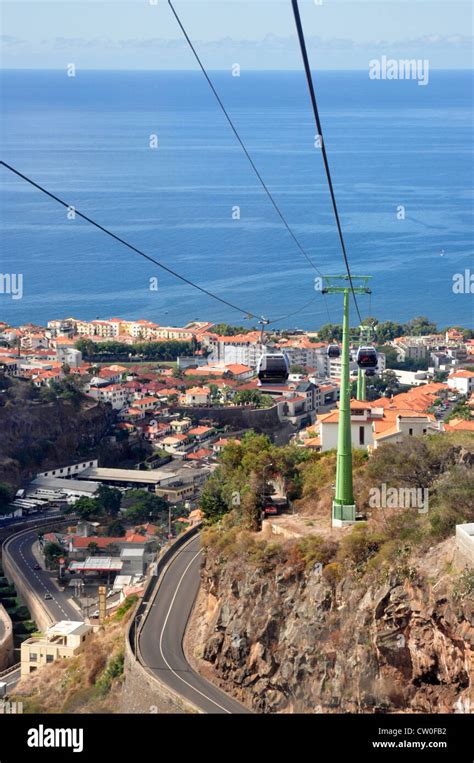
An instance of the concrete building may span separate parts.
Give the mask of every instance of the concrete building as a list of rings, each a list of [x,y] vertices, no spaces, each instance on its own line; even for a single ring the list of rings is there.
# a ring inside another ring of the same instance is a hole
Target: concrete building
[[[64,478],[77,477],[80,473],[84,472],[88,469],[98,467],[98,459],[93,459],[91,460],[79,462],[61,467],[57,467],[53,469],[37,474],[35,478]]]
[[[157,488],[155,492],[158,495],[162,497],[170,503],[173,504],[179,503],[192,497],[196,491],[196,486],[192,483],[182,483],[164,488]]]
[[[56,360],[62,364],[67,364],[71,368],[77,368],[81,366],[82,362],[82,353],[78,350],[72,347],[58,345],[56,349]]]
[[[145,548],[123,548],[121,552],[120,557],[122,564],[121,574],[126,575],[143,575],[146,567],[145,554]]]
[[[82,650],[86,641],[92,634],[93,630],[91,626],[79,621],[61,621],[47,629],[44,635],[30,638],[21,643],[21,676],[28,675],[44,665],[54,662],[55,660],[73,657]]]
[[[92,467],[81,473],[80,479],[86,481],[94,481],[100,483],[104,483],[120,487],[141,488],[153,490],[159,486],[166,485],[177,479],[177,473],[168,471],[163,469],[149,470]]]
[[[414,360],[424,360],[428,354],[428,347],[424,341],[416,341],[424,339],[422,337],[416,338],[406,337],[394,340],[390,344],[396,348],[400,361],[404,362],[409,359]]]
[[[52,501],[63,501],[72,504],[82,497],[92,497],[99,487],[99,482],[80,482],[75,479],[62,479],[58,477],[36,477],[30,484],[27,489],[27,496],[41,498]]]

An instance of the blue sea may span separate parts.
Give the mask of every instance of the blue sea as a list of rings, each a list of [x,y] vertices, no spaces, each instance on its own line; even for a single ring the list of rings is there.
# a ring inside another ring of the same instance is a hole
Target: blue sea
[[[315,272],[297,248],[265,194],[200,72],[78,71],[74,78],[61,71],[7,71],[1,73],[2,158],[75,207],[171,268],[247,311],[273,318],[306,308],[277,325],[314,329],[329,319],[323,298],[314,289]],[[453,276],[473,267],[473,182],[472,71],[433,71],[425,88],[412,81],[373,81],[366,72],[315,72],[315,82],[328,155],[353,275],[370,275],[373,296],[360,298],[361,314],[402,321],[423,313],[439,324],[472,325],[472,294],[453,294]],[[254,325],[250,320],[170,276],[79,219],[68,220],[65,209],[1,167],[1,236],[0,273],[23,273],[23,299],[0,293],[0,319],[14,324],[70,316],[86,319],[111,317],[146,318],[167,326],[198,319]],[[301,72],[245,72],[238,78],[224,71],[210,74],[255,163],[299,241],[322,273],[343,273],[343,263],[319,149],[314,146],[315,129],[304,77]],[[341,320],[341,297],[327,297],[331,320]],[[158,148],[150,148],[150,135],[157,135]],[[158,278],[158,290],[150,289],[150,279]]]

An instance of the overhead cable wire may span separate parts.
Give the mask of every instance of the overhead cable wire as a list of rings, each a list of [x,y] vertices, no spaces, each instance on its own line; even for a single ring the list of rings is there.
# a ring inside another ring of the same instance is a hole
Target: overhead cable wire
[[[317,128],[318,134],[320,138],[323,161],[329,189],[335,218],[345,265],[355,306],[361,324],[362,320],[355,292],[340,220],[331,175],[319,113],[306,46],[305,38],[298,5],[298,0],[292,0],[292,5],[298,37],[301,53],[303,60],[307,83]]]
[[[240,307],[208,290],[170,268],[119,236],[90,217],[81,212],[76,208],[48,190],[4,161],[0,161],[0,164],[23,180],[63,206],[68,209],[73,209],[75,214],[106,234],[129,249],[157,266],[183,282],[227,306],[247,316],[258,319],[261,317],[251,311]]]
[[[289,234],[300,251],[314,270],[323,278],[322,274],[300,243],[289,224],[252,158],[231,117],[217,91],[202,61],[179,16],[171,1],[172,0],[168,0],[168,4],[194,56],[206,79],[216,99],[234,134],[260,183]],[[330,320],[329,311],[326,304],[329,322]]]
[[[60,204],[69,210],[73,209],[75,215],[83,219],[115,240],[180,280],[210,297],[243,314],[249,318],[261,319],[262,317],[251,311],[240,307],[197,284],[187,277],[183,276],[133,245],[93,219],[81,212],[75,207],[51,192],[35,181],[1,159],[0,164],[23,180]],[[273,319],[265,320],[266,324],[271,324],[302,312],[314,300],[314,296],[311,300],[303,305],[297,310],[285,316]]]

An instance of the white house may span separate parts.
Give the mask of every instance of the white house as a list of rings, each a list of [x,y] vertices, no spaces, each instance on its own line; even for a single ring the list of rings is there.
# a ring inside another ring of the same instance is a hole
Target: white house
[[[464,395],[470,395],[474,390],[474,372],[462,369],[456,371],[449,376],[447,380],[448,387],[459,392]]]
[[[182,398],[184,405],[191,406],[206,405],[209,401],[210,395],[210,391],[209,387],[189,387],[183,395]]]

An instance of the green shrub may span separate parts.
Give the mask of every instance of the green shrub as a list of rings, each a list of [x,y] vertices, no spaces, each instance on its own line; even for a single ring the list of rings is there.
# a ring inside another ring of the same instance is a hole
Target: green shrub
[[[100,695],[104,695],[109,692],[113,681],[123,675],[124,669],[124,653],[122,651],[109,659],[105,669],[100,677],[95,684],[97,690]]]
[[[369,559],[377,553],[383,542],[383,538],[368,528],[367,523],[364,522],[356,525],[350,534],[346,535],[342,540],[339,549],[338,556],[338,560],[342,562],[347,561],[358,567],[365,565]]]
[[[135,605],[139,598],[137,594],[131,594],[127,596],[123,603],[117,610],[114,616],[114,620],[121,621],[129,610]]]
[[[308,535],[301,539],[297,544],[297,550],[304,564],[305,569],[308,571],[313,568],[316,563],[327,564],[333,560],[336,554],[338,546],[332,541],[326,540],[322,537],[318,535]]]

